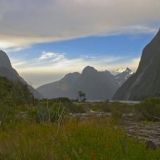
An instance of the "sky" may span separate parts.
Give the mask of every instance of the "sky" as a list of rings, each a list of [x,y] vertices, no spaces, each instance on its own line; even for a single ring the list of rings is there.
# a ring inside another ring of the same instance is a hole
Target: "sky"
[[[150,42],[158,30],[160,25],[160,0],[86,0],[26,0],[0,0],[0,48],[5,51],[6,51],[11,60],[13,66],[26,81],[35,87],[58,80],[68,73],[77,71],[81,72],[84,67],[89,65],[101,70],[108,70],[113,72],[119,69],[128,67],[135,71],[137,69],[142,52],[145,45]]]

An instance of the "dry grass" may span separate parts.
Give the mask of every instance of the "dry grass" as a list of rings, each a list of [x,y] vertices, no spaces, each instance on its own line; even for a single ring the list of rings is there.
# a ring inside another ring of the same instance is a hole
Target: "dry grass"
[[[58,124],[45,123],[39,124],[32,122],[23,122],[15,124],[6,125],[6,126],[0,129],[0,159],[5,160],[157,160],[160,156],[160,150],[152,151],[146,149],[144,144],[138,142],[137,140],[129,138],[125,135],[121,129],[119,129],[111,119],[94,119],[90,120],[82,121],[73,120],[69,120],[63,123],[57,132]]]

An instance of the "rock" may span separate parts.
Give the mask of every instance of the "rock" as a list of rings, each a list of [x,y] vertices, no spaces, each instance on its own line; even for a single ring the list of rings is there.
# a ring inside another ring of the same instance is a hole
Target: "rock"
[[[157,148],[157,146],[153,141],[149,140],[147,141],[146,142],[146,149],[156,150]]]

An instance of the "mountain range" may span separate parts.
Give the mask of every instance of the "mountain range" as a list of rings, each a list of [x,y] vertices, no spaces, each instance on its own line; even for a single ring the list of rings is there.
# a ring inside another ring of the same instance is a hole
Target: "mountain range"
[[[42,97],[51,99],[52,98],[63,97],[67,97],[72,99],[76,99],[78,96],[78,91],[83,91],[86,95],[87,99],[92,100],[100,100],[111,99],[112,97],[120,86],[128,79],[132,73],[132,71],[128,68],[122,72],[115,75],[108,71],[97,71],[95,68],[88,66],[83,69],[82,73],[74,72],[75,73],[70,73],[66,75],[60,80],[59,81],[48,84],[41,86],[36,90],[25,81],[12,66],[9,58],[5,52],[1,50],[0,51],[0,77],[4,77],[8,80],[12,82],[21,83],[22,85],[26,85],[29,90],[34,96],[36,98],[41,99]]]
[[[92,67],[88,66],[83,69],[82,73],[74,72],[75,73],[70,73],[64,76],[61,80],[41,86],[35,90],[32,86],[28,85],[26,81],[22,78],[12,66],[8,56],[4,51],[0,50],[0,77],[4,77],[12,82],[18,82],[28,87],[29,91],[33,94],[35,98],[42,98],[42,97],[51,99],[52,98],[63,97],[67,97],[73,99],[77,99],[79,90],[85,92],[87,100],[104,100],[113,98],[115,100],[141,100],[145,98],[150,97],[160,96],[160,30],[150,43],[144,48],[140,62],[137,70],[135,74],[128,68],[122,72],[115,75],[108,71],[99,71]]]
[[[145,98],[150,97],[160,96],[160,29],[159,31],[150,43],[144,48],[140,62],[137,70],[136,73],[131,76],[119,89],[114,96],[113,99],[118,100],[141,100]]]
[[[49,98],[49,99],[53,98],[62,97],[67,97],[71,99],[76,99],[78,96],[78,91],[82,91],[86,94],[86,98],[89,100],[102,100],[111,99],[112,97],[120,86],[125,82],[127,78],[131,75],[132,71],[128,68],[124,71],[120,73],[115,76],[108,71],[98,71],[94,68],[90,66],[88,66],[83,69],[82,73],[74,72],[76,73],[70,73],[64,76],[61,80],[51,83],[41,86],[37,89],[39,93],[41,93],[45,98]]]

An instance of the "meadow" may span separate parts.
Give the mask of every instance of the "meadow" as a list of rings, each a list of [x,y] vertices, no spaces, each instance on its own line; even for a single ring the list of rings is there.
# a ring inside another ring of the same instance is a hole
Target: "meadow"
[[[61,99],[49,100],[42,100],[40,101],[36,100],[32,103],[28,104],[21,103],[14,105],[6,104],[1,104],[0,117],[1,124],[0,125],[0,159],[5,160],[160,160],[160,150],[158,147],[154,149],[146,147],[146,142],[133,137],[128,136],[124,129],[120,126],[123,121],[123,116],[132,113],[132,118],[137,122],[143,122],[154,123],[160,116],[160,112],[159,108],[160,100],[157,98],[153,98],[145,101],[137,105],[130,105],[118,103],[101,102],[97,103],[87,103],[73,102],[65,98],[59,98]],[[101,112],[111,113],[111,116],[102,117],[98,117],[93,113]],[[72,115],[89,113],[92,112],[91,116],[84,118],[73,116]]]
[[[94,119],[94,120],[82,122],[73,121],[69,121],[62,124],[60,128],[57,124],[45,123],[40,124],[27,122],[22,122],[15,125],[7,125],[0,129],[0,155],[1,159],[10,160],[14,159],[21,160],[21,159],[26,160],[30,159],[33,160],[50,160],[54,159],[61,160],[91,160],[108,160],[106,159],[115,160],[158,160],[160,157],[160,150],[150,150],[146,149],[145,144],[135,139],[127,137],[125,133],[119,128],[110,119],[106,120],[98,120]]]

